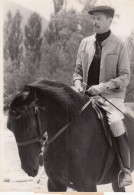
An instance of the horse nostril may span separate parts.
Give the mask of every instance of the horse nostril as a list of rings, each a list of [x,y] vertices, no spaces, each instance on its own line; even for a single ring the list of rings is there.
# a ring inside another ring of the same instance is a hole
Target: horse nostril
[[[35,170],[33,172],[33,176],[36,176],[38,172],[39,171]]]

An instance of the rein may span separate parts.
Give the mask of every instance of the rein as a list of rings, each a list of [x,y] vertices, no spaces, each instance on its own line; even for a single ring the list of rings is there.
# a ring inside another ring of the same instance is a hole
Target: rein
[[[48,142],[47,140],[47,145],[48,145],[54,141],[57,137],[69,127],[74,120],[75,118],[69,122],[60,129],[54,136],[55,137],[52,137]],[[79,112],[80,115],[84,110],[85,110],[92,100],[91,99],[87,101],[88,102],[84,104],[84,105]]]
[[[40,138],[38,137],[27,141],[21,142],[17,142],[18,147],[19,146],[23,146],[31,144],[38,142],[40,142]]]
[[[101,94],[98,94],[98,96],[99,96],[109,103],[110,104],[117,110],[121,113],[134,125],[134,122],[128,115],[121,111],[121,109],[120,109],[116,106],[113,104],[111,103],[113,102],[111,102],[105,97]],[[88,86],[84,81],[83,83],[86,87],[90,88],[90,86]],[[90,98],[89,96],[90,95],[86,93],[86,95]]]

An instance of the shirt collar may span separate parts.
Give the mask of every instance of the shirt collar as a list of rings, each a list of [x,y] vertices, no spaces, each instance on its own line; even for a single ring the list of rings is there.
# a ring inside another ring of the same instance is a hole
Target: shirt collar
[[[111,30],[108,30],[108,31],[101,34],[97,34],[95,35],[96,39],[97,42],[101,43],[110,36]]]
[[[113,39],[113,33],[111,32],[108,38],[105,39],[101,44],[102,46],[106,44],[106,43],[110,41],[110,43]],[[95,36],[96,36],[95,34],[94,39],[94,43],[96,40]]]

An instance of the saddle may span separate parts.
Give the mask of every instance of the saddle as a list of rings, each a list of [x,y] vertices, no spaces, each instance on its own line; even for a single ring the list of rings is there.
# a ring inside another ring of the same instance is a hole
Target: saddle
[[[112,135],[110,129],[110,125],[109,127],[108,121],[106,115],[106,111],[100,107],[96,104],[92,102],[92,106],[94,109],[97,115],[97,116],[101,122],[104,130],[104,132],[106,136],[108,142],[111,147],[112,145]]]
[[[113,148],[113,137],[110,130],[110,125],[109,127],[108,121],[106,115],[106,111],[104,110],[96,104],[92,102],[92,106],[96,113],[99,120],[101,121],[104,132],[105,135],[109,145],[109,148],[108,153],[106,159],[104,159],[105,163],[104,161],[104,166],[102,168],[98,178],[97,184],[101,184],[105,179],[105,177],[107,174],[115,158],[115,150]]]

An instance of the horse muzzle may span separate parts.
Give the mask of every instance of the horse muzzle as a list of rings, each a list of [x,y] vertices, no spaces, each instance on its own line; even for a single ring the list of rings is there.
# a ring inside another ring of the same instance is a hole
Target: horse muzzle
[[[22,167],[22,168],[28,175],[29,176],[33,177],[37,176],[38,172],[39,171],[35,169],[31,170],[26,169]]]

